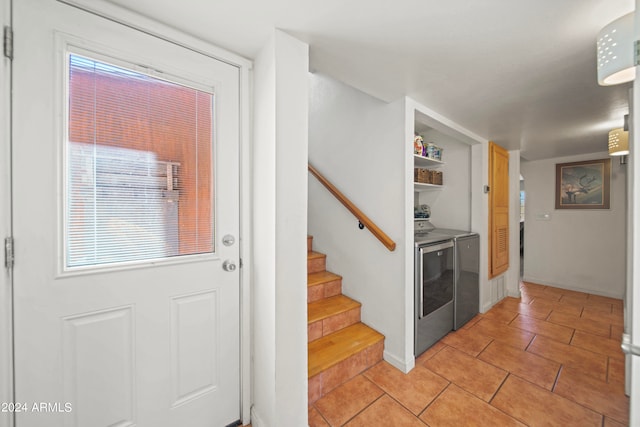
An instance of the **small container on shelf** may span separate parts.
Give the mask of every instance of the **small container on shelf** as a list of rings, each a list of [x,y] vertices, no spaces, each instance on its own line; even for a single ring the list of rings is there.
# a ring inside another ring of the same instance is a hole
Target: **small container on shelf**
[[[443,185],[443,171],[431,170],[430,173],[430,180],[432,184],[439,185]]]
[[[414,154],[424,155],[423,154],[424,147],[423,144],[423,138],[419,135],[415,135],[414,142]]]
[[[435,147],[437,146],[431,142],[430,142],[426,144],[426,148],[425,151],[424,156],[429,158],[434,159]]]
[[[429,218],[431,214],[430,208],[427,204],[424,204],[420,205],[414,206],[414,219],[427,219]]]
[[[415,168],[414,171],[414,182],[423,183],[432,183],[431,180],[431,172],[429,169],[419,168]]]
[[[441,147],[437,146],[436,147],[434,154],[434,159],[440,161],[442,160],[442,154],[443,150]]]
[[[424,153],[425,151],[425,157],[435,160],[440,161],[442,161],[442,155],[443,149],[439,146],[433,143],[434,142],[430,142],[426,144],[424,144],[425,148]]]

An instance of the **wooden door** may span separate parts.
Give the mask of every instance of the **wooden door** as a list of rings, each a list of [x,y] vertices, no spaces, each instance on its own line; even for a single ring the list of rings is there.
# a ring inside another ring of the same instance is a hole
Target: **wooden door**
[[[489,199],[489,278],[492,278],[505,272],[509,267],[509,153],[503,148],[493,142],[489,142],[489,184],[490,188]]]

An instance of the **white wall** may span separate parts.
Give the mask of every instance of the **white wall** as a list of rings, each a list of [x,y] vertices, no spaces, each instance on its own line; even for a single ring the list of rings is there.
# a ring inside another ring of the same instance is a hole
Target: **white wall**
[[[484,142],[471,147],[472,154],[471,163],[471,178],[472,182],[471,189],[472,230],[479,234],[480,259],[479,278],[479,290],[480,304],[479,311],[484,312],[490,308],[495,303],[490,282],[488,278],[489,249],[488,232],[488,223],[489,219],[488,212],[488,194],[484,192],[484,186],[488,185],[488,143]]]
[[[444,165],[434,168],[443,171],[443,190],[437,190],[420,192],[418,198],[419,204],[428,204],[431,208],[432,215],[431,220],[436,227],[466,230],[470,230],[471,226],[471,146],[460,141],[448,135],[443,134],[434,129],[430,129],[419,133],[424,137],[424,142],[432,142],[443,148],[443,159]]]
[[[555,210],[555,164],[609,157],[605,152],[593,154],[526,162],[521,163],[521,172],[524,178],[525,194],[524,280],[554,286],[618,298],[623,298],[626,281],[626,220],[625,197],[626,166],[621,166],[616,158],[611,160],[611,197],[609,210]],[[549,215],[549,220],[542,220],[543,215]]]
[[[404,268],[405,252],[405,181],[403,165],[405,161],[403,107],[401,103],[388,104],[323,75],[310,73],[309,161],[396,242],[396,251],[390,252],[367,230],[358,230],[357,221],[314,177],[309,179],[309,234],[314,235],[314,249],[328,254],[327,269],[343,276],[343,294],[362,302],[362,321],[385,335],[385,359],[400,369],[407,370],[407,364],[413,364],[413,342],[408,348],[405,336],[406,323],[405,314],[406,280]]]
[[[255,87],[254,160],[254,217],[253,324],[253,392],[252,423],[255,427],[278,426],[307,426],[307,319],[306,306],[307,158],[308,120],[308,46],[277,29],[255,60],[254,79]]]

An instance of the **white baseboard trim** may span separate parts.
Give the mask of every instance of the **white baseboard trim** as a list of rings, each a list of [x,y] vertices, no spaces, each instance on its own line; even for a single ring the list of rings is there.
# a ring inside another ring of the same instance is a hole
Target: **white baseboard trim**
[[[522,277],[522,281],[527,282],[569,290],[603,296],[618,299],[623,299],[623,295],[615,292],[609,292],[606,290],[598,290],[588,289],[576,286],[569,285],[557,283],[547,280],[533,277],[529,276]]]
[[[268,427],[266,423],[264,423],[256,411],[254,406],[252,406],[250,411],[251,413],[251,423],[252,427]]]
[[[517,291],[509,290],[508,288],[507,292],[507,296],[515,298],[519,298],[521,297],[521,293],[519,289]]]
[[[390,364],[405,373],[410,372],[415,366],[415,359],[413,357],[409,360],[404,361],[394,355],[389,353],[385,350],[383,353],[383,359]]]
[[[490,303],[485,303],[482,307],[481,313],[483,314],[485,313],[493,307],[493,306],[498,302],[494,303],[488,302]]]

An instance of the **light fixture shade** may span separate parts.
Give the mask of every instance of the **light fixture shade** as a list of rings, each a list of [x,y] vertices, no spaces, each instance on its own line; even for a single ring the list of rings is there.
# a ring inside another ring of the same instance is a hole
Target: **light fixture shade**
[[[597,63],[598,84],[605,86],[619,84],[634,80],[635,76],[635,69],[633,53],[634,17],[634,11],[617,19],[606,26],[599,32],[597,40]]]
[[[629,154],[628,136],[628,132],[624,131],[623,128],[612,129],[609,133],[608,146],[610,156],[620,156]]]

